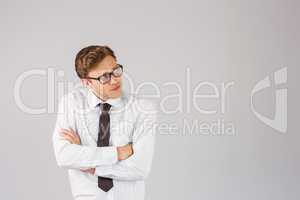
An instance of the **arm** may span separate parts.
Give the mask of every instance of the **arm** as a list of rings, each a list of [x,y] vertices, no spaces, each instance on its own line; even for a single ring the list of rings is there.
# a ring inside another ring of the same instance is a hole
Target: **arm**
[[[65,95],[60,101],[58,110],[57,117],[52,139],[54,150],[55,155],[57,163],[60,167],[67,168],[73,168],[77,169],[84,168],[90,168],[103,165],[110,165],[115,163],[118,161],[117,148],[113,146],[104,147],[84,146],[76,144],[73,144],[63,138],[60,134],[60,130],[64,128],[68,128],[76,130],[74,111],[71,105],[72,101],[71,97],[69,95]]]
[[[136,128],[134,132],[132,145],[133,149],[133,155],[126,159],[114,164],[98,166],[96,167],[94,175],[99,176],[106,177],[119,180],[128,180],[126,181],[135,180],[144,180],[148,175],[150,171],[151,167],[154,150],[155,137],[155,133],[157,118],[156,110],[152,109],[151,113],[141,113],[136,125]]]

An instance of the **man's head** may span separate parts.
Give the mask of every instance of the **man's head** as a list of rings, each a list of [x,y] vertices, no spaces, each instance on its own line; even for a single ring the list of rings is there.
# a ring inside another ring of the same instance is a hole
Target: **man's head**
[[[122,80],[121,76],[122,72],[122,67],[117,64],[117,60],[115,55],[113,51],[107,46],[88,46],[79,51],[76,57],[75,62],[75,66],[76,72],[83,84],[93,90],[96,95],[100,98],[104,100],[111,98],[115,98],[120,97],[122,92],[121,88]],[[95,80],[101,76],[100,80]],[[110,81],[106,81],[111,77]]]

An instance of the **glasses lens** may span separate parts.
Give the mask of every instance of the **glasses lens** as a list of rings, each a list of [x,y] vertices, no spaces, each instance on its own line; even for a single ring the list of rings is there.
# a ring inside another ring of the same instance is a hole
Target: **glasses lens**
[[[117,77],[122,75],[123,71],[122,66],[119,65],[116,69],[113,70],[113,75]]]
[[[110,74],[108,73],[103,74],[101,77],[100,75],[99,81],[103,84],[109,81],[110,81]]]

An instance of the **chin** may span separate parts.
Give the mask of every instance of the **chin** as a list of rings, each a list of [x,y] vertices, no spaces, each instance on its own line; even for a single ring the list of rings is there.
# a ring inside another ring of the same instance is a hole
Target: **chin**
[[[112,91],[111,96],[110,94],[110,98],[116,98],[120,97],[122,93],[121,94],[121,90],[117,90],[119,91]]]

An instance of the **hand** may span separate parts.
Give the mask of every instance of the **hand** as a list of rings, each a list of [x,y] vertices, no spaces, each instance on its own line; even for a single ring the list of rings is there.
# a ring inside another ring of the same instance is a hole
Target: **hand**
[[[61,136],[65,139],[69,141],[71,144],[75,144],[80,145],[81,143],[80,137],[79,136],[74,130],[70,128],[69,130],[67,129],[61,129],[60,132]]]
[[[89,169],[80,169],[80,171],[92,174],[93,176],[95,173],[95,168],[91,168]]]
[[[130,143],[124,146],[117,147],[118,157],[119,162],[120,160],[124,160],[131,156],[133,153],[133,151],[132,144]]]

